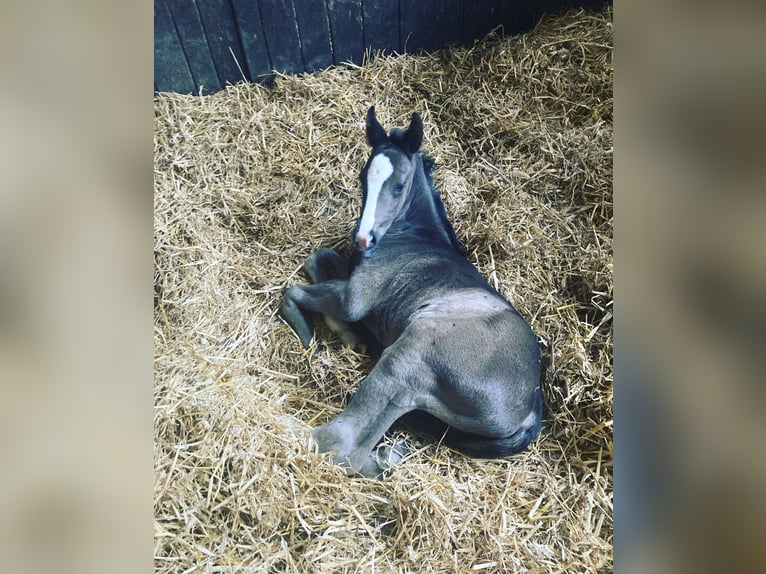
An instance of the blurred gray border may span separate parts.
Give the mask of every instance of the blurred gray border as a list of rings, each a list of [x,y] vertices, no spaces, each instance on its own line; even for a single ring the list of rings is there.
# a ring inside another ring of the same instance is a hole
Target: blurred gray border
[[[135,572],[152,570],[152,83],[152,4],[32,1],[0,7],[2,148],[0,199],[0,341],[1,418],[0,548],[7,572]],[[766,11],[757,3],[654,2],[615,5],[616,403],[615,559],[618,572],[766,572],[762,541],[766,518],[762,354],[766,272],[764,230],[766,203],[763,180],[766,85]]]

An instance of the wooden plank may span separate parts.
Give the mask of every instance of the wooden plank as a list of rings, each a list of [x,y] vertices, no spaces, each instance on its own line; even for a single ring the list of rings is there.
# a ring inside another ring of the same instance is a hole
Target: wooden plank
[[[362,19],[361,0],[327,0],[328,13],[330,22],[331,37],[333,49],[333,60],[336,65],[346,62],[352,62],[356,64],[361,64],[364,53],[364,38],[362,26]]]
[[[434,44],[435,48],[443,48],[460,44],[462,37],[462,20],[463,0],[435,0],[434,5]]]
[[[466,45],[471,46],[475,40],[482,38],[494,28],[500,25],[497,9],[497,0],[474,0],[473,2],[469,1],[464,3],[462,36],[462,42]]]
[[[324,0],[295,0],[295,13],[297,21],[304,66],[307,72],[323,69],[333,65],[329,18]]]
[[[235,24],[234,15],[229,0],[202,0],[197,5],[212,56],[221,85],[251,79],[243,52],[240,45],[239,34]]]
[[[188,94],[194,93],[194,81],[169,11],[165,0],[154,0],[154,75],[155,89],[159,91],[170,91]]]
[[[271,64],[275,70],[289,74],[300,73],[304,71],[303,60],[299,42],[297,22],[292,0],[260,0],[259,4],[261,17]]]
[[[577,2],[573,0],[542,0],[543,7],[546,13],[559,13],[567,10],[571,8],[576,4],[581,6],[584,2],[581,1]]]
[[[547,14],[554,14],[561,13],[575,6],[582,6],[588,3],[587,1],[579,0],[538,0],[538,10],[540,15]]]
[[[434,0],[399,0],[400,46],[402,52],[413,53],[432,49],[434,45],[434,23],[435,11]]]
[[[363,6],[363,36],[364,46],[374,53],[379,52],[385,55],[401,51],[400,34],[400,27],[397,22],[398,12],[395,2],[376,2],[364,1]]]
[[[258,3],[253,0],[231,0],[232,9],[250,79],[254,81],[259,81],[270,76],[273,69],[269,56],[262,24]]]
[[[503,33],[507,35],[512,35],[528,31],[532,29],[539,19],[540,12],[539,7],[540,0],[500,0],[498,7],[498,14],[500,22],[503,27]]]
[[[173,19],[195,84],[195,93],[203,92],[210,93],[219,90],[223,87],[219,80],[196,5],[196,0],[166,0],[168,8]]]

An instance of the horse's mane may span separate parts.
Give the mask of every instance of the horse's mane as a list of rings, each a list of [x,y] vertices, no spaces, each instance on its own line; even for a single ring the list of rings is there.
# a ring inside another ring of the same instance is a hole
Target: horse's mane
[[[436,167],[436,163],[429,155],[424,152],[419,152],[421,159],[426,180],[431,191],[434,204],[437,213],[448,234],[452,246],[460,253],[466,254],[466,250],[462,243],[457,238],[455,231],[448,218],[444,204],[442,200],[440,191],[435,186],[433,180],[433,171]]]

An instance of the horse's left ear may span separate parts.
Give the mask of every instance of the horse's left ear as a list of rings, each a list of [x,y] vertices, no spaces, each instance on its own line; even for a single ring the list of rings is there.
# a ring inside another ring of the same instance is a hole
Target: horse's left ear
[[[418,112],[413,112],[410,125],[407,130],[402,139],[404,151],[410,155],[414,154],[419,150],[423,140],[423,124]]]

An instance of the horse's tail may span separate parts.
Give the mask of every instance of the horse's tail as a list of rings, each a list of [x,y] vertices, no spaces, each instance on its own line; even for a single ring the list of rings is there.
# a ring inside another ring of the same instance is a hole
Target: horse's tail
[[[536,395],[536,405],[520,427],[512,434],[506,437],[498,438],[490,438],[470,433],[449,429],[444,438],[444,443],[448,446],[470,456],[478,458],[500,458],[516,454],[526,449],[537,437],[541,429],[542,413],[542,397],[539,391]]]

